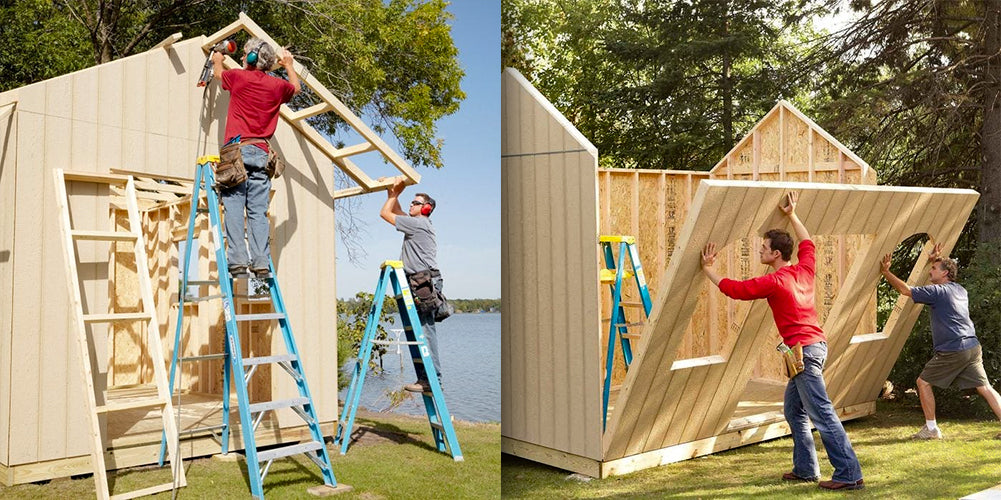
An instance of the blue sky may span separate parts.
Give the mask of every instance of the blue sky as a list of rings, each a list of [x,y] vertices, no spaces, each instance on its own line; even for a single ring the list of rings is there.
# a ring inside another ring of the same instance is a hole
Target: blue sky
[[[500,2],[457,0],[446,8],[453,14],[452,35],[459,52],[459,63],[466,73],[460,85],[467,95],[458,112],[438,121],[438,137],[444,140],[443,157],[445,167],[439,171],[421,168],[422,183],[406,188],[400,203],[406,206],[416,192],[426,192],[436,200],[437,208],[432,217],[438,240],[438,263],[445,281],[445,294],[450,298],[500,298]],[[365,228],[358,241],[368,253],[358,264],[351,263],[339,234],[337,245],[337,296],[343,298],[352,297],[358,291],[374,292],[381,261],[399,258],[403,236],[377,215],[386,198],[385,191],[355,197],[357,218]],[[359,162],[373,177],[394,174],[379,167],[375,172]],[[392,147],[395,143],[390,136],[383,136]]]

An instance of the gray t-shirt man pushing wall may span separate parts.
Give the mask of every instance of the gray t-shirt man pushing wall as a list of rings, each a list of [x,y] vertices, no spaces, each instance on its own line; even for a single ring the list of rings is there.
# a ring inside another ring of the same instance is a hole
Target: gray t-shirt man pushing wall
[[[911,438],[917,439],[942,439],[942,433],[936,423],[933,386],[944,388],[954,385],[961,389],[975,389],[986,400],[997,417],[1001,421],[1001,395],[991,386],[984,369],[981,347],[969,314],[969,301],[966,289],[954,281],[959,273],[955,260],[940,257],[941,245],[936,243],[929,257],[934,262],[929,273],[931,285],[912,288],[890,271],[891,254],[885,255],[881,263],[881,272],[891,286],[904,296],[909,296],[914,302],[929,305],[931,309],[932,332],[935,355],[925,366],[916,383],[921,404],[926,420],[925,426]],[[994,437],[1001,440],[1001,432]]]
[[[430,219],[431,214],[435,208],[435,201],[425,193],[416,193],[407,213],[403,211],[398,199],[405,188],[404,179],[400,177],[388,191],[388,197],[380,212],[380,216],[404,235],[401,258],[406,276],[425,271],[430,271],[434,290],[442,291],[443,284],[437,264],[437,247],[435,231]],[[442,375],[438,353],[434,311],[428,311],[418,308],[419,319],[440,384]],[[422,365],[418,364],[415,367],[418,379],[415,383],[406,385],[405,389],[412,392],[430,392],[430,387],[427,375]]]

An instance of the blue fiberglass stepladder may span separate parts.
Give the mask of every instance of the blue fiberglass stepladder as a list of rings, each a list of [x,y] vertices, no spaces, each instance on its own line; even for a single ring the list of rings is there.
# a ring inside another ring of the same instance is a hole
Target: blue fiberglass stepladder
[[[624,306],[642,306],[645,317],[649,317],[652,305],[646,280],[639,257],[635,237],[623,235],[599,236],[599,243],[603,252],[606,267],[600,271],[601,284],[609,284],[611,291],[612,305],[607,348],[605,377],[603,391],[603,426],[606,424],[613,369],[616,336],[622,346],[624,363],[627,370],[632,361],[631,339],[638,338],[638,334],[629,333],[628,328],[642,326],[644,322],[627,323]],[[634,276],[641,300],[639,303],[627,303],[622,301],[623,279]],[[629,271],[624,268],[626,254],[628,254],[633,271]],[[615,242],[619,244],[618,258],[614,258],[612,246]]]
[[[346,454],[349,445],[352,428],[359,404],[361,392],[374,344],[408,344],[414,365],[422,364],[432,391],[421,393],[438,452],[449,452],[455,461],[464,461],[443,395],[418,316],[415,304],[404,273],[402,261],[385,261],[380,267],[380,276],[371,308],[367,317],[366,329],[361,342],[347,396],[334,440],[335,444],[340,443],[342,455]],[[391,285],[397,304],[407,341],[401,342],[375,339],[384,298]]]
[[[234,378],[238,401],[240,420],[251,492],[255,498],[263,498],[263,480],[274,460],[303,453],[320,468],[325,484],[333,488],[337,484],[289,322],[272,261],[269,255],[269,275],[265,278],[275,313],[234,315],[233,279],[229,278],[218,195],[213,188],[214,180],[212,165],[220,160],[218,156],[204,156],[198,159],[195,177],[179,293],[178,316],[169,381],[172,395],[179,362],[224,359],[224,393],[221,425],[189,430],[184,433],[221,429],[221,453],[228,454],[229,434],[230,379]],[[201,301],[222,298],[226,332],[226,344],[225,353],[186,357],[180,357],[184,309],[184,302]],[[311,442],[288,445],[262,451],[257,450],[254,432],[266,413],[287,407],[301,417],[310,429]],[[259,365],[274,363],[280,366],[295,380],[300,397],[286,400],[250,403],[247,384]],[[238,321],[278,321],[288,353],[262,357],[242,358]],[[209,233],[217,265],[218,280],[198,281],[187,280],[196,220],[199,213],[207,213],[209,217]],[[218,285],[220,294],[195,298],[187,296],[188,286]],[[202,207],[201,190],[206,194],[206,206]],[[161,462],[165,444],[161,442]],[[266,463],[262,471],[260,466],[262,462]]]

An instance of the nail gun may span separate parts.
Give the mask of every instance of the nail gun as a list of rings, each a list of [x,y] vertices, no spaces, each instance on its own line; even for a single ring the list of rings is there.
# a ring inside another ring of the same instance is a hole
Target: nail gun
[[[214,52],[219,52],[226,55],[231,55],[236,53],[237,46],[235,41],[230,39],[220,42],[211,48],[209,53],[199,80],[196,86],[199,87],[204,87],[213,77],[213,71],[212,56]]]

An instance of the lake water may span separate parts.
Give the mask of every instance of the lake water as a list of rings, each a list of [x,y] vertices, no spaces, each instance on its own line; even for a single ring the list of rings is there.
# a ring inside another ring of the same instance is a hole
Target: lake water
[[[480,422],[499,422],[501,417],[501,315],[497,313],[455,314],[441,323],[436,324],[439,352],[443,375],[443,388],[448,409],[456,419]],[[361,396],[361,406],[374,411],[385,411],[391,406],[386,391],[398,391],[404,385],[414,382],[416,378],[407,346],[401,346],[402,357],[396,353],[396,346],[391,346],[383,359],[384,372],[377,375],[370,371],[366,376]],[[406,393],[414,395],[397,407],[389,411],[421,416],[426,415],[422,399],[418,393]],[[346,397],[347,387],[339,393],[342,400]]]

